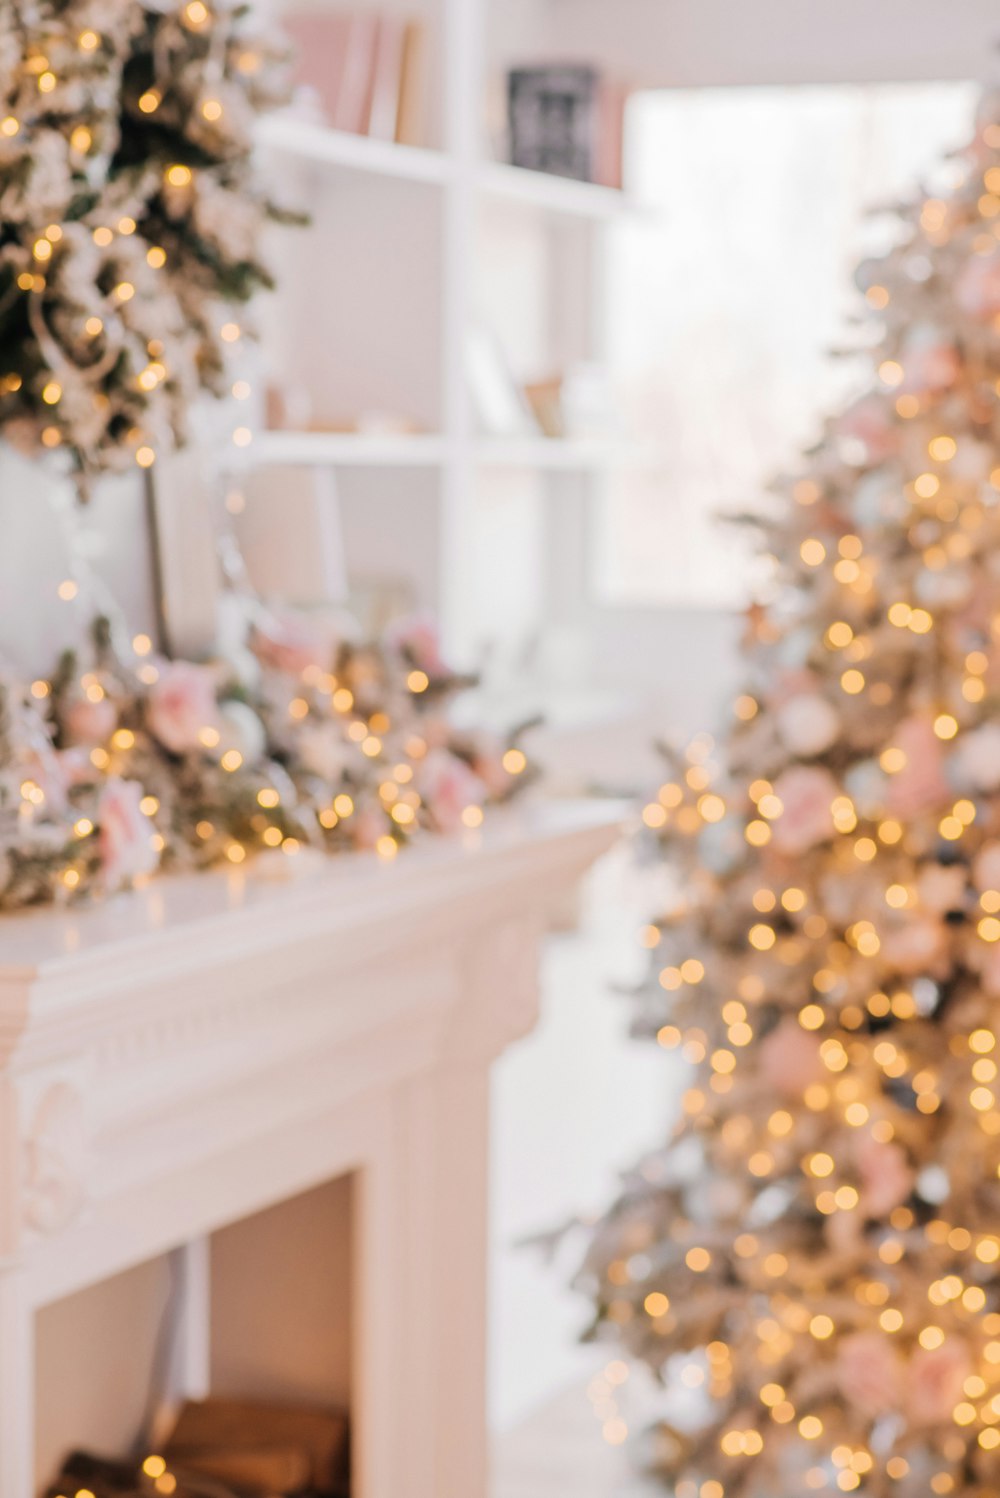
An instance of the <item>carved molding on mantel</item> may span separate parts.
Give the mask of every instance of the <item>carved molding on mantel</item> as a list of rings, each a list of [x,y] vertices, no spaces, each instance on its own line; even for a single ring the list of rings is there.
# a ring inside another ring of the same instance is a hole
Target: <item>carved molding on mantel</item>
[[[51,1081],[45,1088],[33,1109],[23,1143],[24,1176],[22,1190],[24,1226],[38,1233],[54,1233],[68,1226],[83,1208],[88,1192],[89,1146],[86,1103],[81,1089],[65,1078]]]

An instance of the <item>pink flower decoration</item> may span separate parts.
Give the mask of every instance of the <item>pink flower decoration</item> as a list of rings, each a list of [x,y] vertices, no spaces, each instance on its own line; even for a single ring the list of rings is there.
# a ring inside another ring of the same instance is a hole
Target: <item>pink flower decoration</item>
[[[141,809],[143,790],[138,782],[110,778],[102,788],[97,807],[100,857],[105,885],[110,891],[131,883],[138,877],[152,873],[158,865],[159,855],[152,842],[155,829],[152,822]]]
[[[480,806],[485,798],[485,787],[481,779],[461,760],[444,750],[432,750],[424,760],[418,773],[418,786],[424,805],[440,832],[456,831],[462,824],[462,814],[469,806]]]
[[[846,410],[835,423],[838,436],[862,443],[870,464],[878,464],[893,456],[899,449],[899,433],[890,416],[885,399],[873,394],[864,397]]]
[[[872,1217],[883,1217],[907,1200],[913,1188],[913,1175],[904,1150],[896,1143],[881,1143],[868,1135],[862,1138],[855,1151],[857,1164],[862,1184],[861,1206],[866,1215]]]
[[[837,1350],[836,1371],[837,1383],[844,1399],[864,1416],[874,1418],[898,1407],[905,1387],[904,1366],[901,1356],[888,1337],[879,1332],[862,1332],[852,1333],[842,1340]]]
[[[894,746],[902,750],[906,757],[906,765],[889,779],[886,799],[888,809],[905,820],[943,804],[951,795],[943,770],[944,759],[941,742],[935,735],[930,719],[913,717],[904,721],[895,734]]]
[[[775,782],[774,791],[782,803],[783,812],[774,824],[772,846],[781,854],[800,855],[832,835],[834,828],[831,806],[840,789],[832,775],[821,767],[796,765],[785,771]]]
[[[423,670],[431,680],[439,680],[452,674],[450,668],[442,656],[438,629],[434,620],[426,615],[416,615],[395,621],[386,632],[385,640],[387,645],[394,648],[416,667]]]
[[[822,1079],[825,1070],[820,1053],[820,1045],[815,1035],[808,1032],[793,1018],[784,1018],[762,1041],[759,1051],[759,1067],[760,1075],[767,1088],[788,1097],[800,1097],[809,1085]]]
[[[118,713],[114,702],[106,696],[95,703],[84,697],[78,698],[67,705],[62,715],[62,724],[69,738],[76,744],[93,746],[105,743],[117,726]]]
[[[329,672],[333,665],[338,643],[335,631],[330,621],[291,610],[270,613],[265,620],[256,622],[251,640],[251,648],[261,663],[276,670],[300,679],[307,671]]]
[[[211,667],[179,662],[158,662],[159,678],[151,690],[146,705],[146,722],[152,734],[172,753],[181,754],[197,750],[201,744],[199,736],[203,728],[216,726],[218,717],[215,678]]]
[[[1000,255],[994,253],[987,255],[975,255],[967,260],[956,278],[955,289],[955,298],[961,310],[977,320],[987,321],[1000,314]]]
[[[913,1421],[921,1425],[936,1424],[950,1420],[955,1406],[963,1398],[963,1384],[973,1369],[967,1346],[953,1336],[936,1349],[918,1349],[911,1359],[907,1381],[907,1408]]]
[[[69,803],[69,792],[72,787],[85,783],[93,777],[93,767],[85,750],[78,748],[57,751],[47,746],[28,755],[24,766],[26,777],[35,781],[45,795],[45,811],[58,816],[65,813]]]
[[[886,964],[901,974],[909,976],[940,972],[946,961],[949,949],[948,927],[934,915],[916,915],[900,925],[886,930],[881,939],[881,957]]]

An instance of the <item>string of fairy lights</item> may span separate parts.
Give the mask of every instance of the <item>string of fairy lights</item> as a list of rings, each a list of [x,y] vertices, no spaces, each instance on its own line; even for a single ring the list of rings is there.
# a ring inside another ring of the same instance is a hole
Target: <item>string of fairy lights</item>
[[[114,1],[99,32],[86,4],[69,4],[56,17],[16,3],[0,20],[23,59],[0,114],[0,183],[8,232],[0,251],[0,304],[7,368],[0,370],[0,427],[15,445],[63,451],[84,491],[98,475],[132,462],[149,469],[159,453],[184,440],[190,406],[199,393],[226,394],[224,350],[243,333],[239,321],[216,317],[217,306],[246,301],[271,275],[257,256],[259,229],[268,218],[283,216],[261,189],[253,147],[253,119],[288,98],[286,54],[283,43],[254,29],[248,8],[223,1],[164,7]],[[37,227],[37,213],[57,208]],[[240,427],[233,440],[250,440]]]

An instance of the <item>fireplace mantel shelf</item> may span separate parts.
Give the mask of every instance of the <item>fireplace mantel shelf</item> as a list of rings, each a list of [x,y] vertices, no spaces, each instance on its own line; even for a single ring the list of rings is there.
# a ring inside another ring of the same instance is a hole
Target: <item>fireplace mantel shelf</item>
[[[0,920],[0,1495],[30,1498],[43,1475],[35,1470],[35,1322],[40,1309],[165,1253],[203,1266],[208,1235],[299,1193],[346,1175],[358,1182],[351,1374],[357,1498],[481,1498],[485,1488],[484,1361],[489,1067],[506,1045],[532,1028],[537,1016],[539,941],[588,866],[616,837],[622,809],[598,803],[534,804],[495,813],[478,832],[416,845],[390,863],[362,853],[331,859],[284,855],[236,870],[166,878],[97,906],[42,911]],[[207,1281],[188,1308],[177,1394],[206,1392],[212,1375]]]

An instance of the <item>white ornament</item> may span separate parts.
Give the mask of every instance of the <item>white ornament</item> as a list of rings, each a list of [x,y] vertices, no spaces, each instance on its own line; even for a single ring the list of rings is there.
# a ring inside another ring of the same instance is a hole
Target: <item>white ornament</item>
[[[795,696],[779,708],[776,715],[778,733],[784,745],[790,752],[800,755],[816,755],[828,749],[837,739],[840,728],[840,718],[833,706],[819,694],[812,693]]]
[[[266,746],[266,732],[260,717],[245,703],[232,699],[220,705],[219,714],[219,724],[220,740],[215,752],[220,756],[230,750],[236,750],[246,763],[253,764],[264,758]]]

